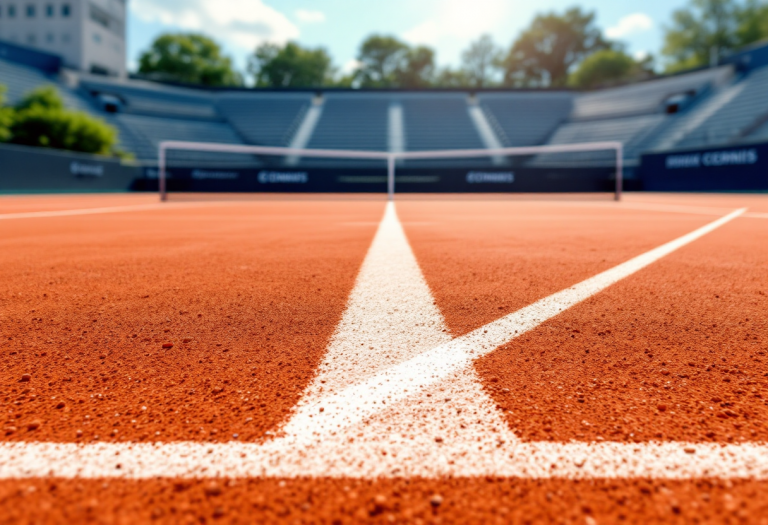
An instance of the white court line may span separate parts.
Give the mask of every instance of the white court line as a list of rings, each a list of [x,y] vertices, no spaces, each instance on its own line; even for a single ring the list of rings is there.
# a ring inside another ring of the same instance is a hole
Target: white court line
[[[738,210],[695,231],[454,340],[411,357],[406,346],[384,349],[394,355],[389,361],[369,361],[349,372],[359,381],[350,385],[344,376],[328,369],[329,393],[320,391],[322,382],[302,401],[281,437],[262,444],[227,443],[103,444],[7,443],[0,445],[0,478],[55,477],[119,477],[137,479],[157,477],[295,477],[466,476],[485,475],[536,478],[646,477],[676,479],[704,477],[768,479],[768,447],[761,444],[724,445],[677,443],[521,443],[516,440],[498,440],[499,434],[488,429],[477,450],[470,454],[461,438],[437,443],[432,435],[402,427],[405,422],[428,418],[430,413],[409,402],[441,385],[450,385],[474,360],[628,276],[736,218],[745,210]],[[374,254],[398,246],[394,209],[390,205],[376,239],[359,278],[349,304],[354,310],[343,317],[354,321],[365,301],[355,306],[355,294],[376,293],[369,280],[381,278],[380,283],[391,281],[384,266],[377,266]],[[343,324],[335,336],[340,351],[327,362],[347,356],[358,340],[345,340]],[[387,333],[386,324],[378,323],[371,332],[352,324],[349,329],[361,328],[364,338],[375,343],[375,332]],[[395,257],[395,266],[413,273],[413,266],[406,252]],[[405,291],[423,308],[423,291]],[[384,302],[397,296],[397,290],[382,290]],[[427,321],[435,321],[435,312],[427,313]],[[373,436],[364,432],[371,423]],[[388,305],[395,309],[405,305],[396,303]],[[412,322],[407,312],[401,320]]]
[[[380,411],[381,400],[391,403],[404,399],[450,376],[474,361],[586,299],[682,247],[700,238],[744,213],[745,209],[740,209],[688,234],[643,254],[567,289],[547,297],[463,336],[383,371],[371,378],[340,391],[306,403],[295,414],[284,430],[290,435],[294,434],[299,440],[310,442],[332,435],[338,428],[358,423]]]
[[[684,205],[670,205],[647,203],[635,203],[626,201],[618,203],[614,206],[606,205],[616,209],[631,209],[651,211],[678,213],[715,216],[721,216],[729,211],[728,210],[732,208],[722,208]]]
[[[98,214],[120,213],[140,211],[157,210],[174,210],[178,209],[210,207],[252,204],[256,202],[265,202],[263,201],[208,201],[206,202],[185,202],[130,205],[108,207],[88,208],[27,212],[10,213],[0,214],[0,220],[7,220],[37,218],[64,217]]]
[[[172,209],[180,207],[187,207],[191,204],[199,204],[195,203],[175,204],[170,207],[166,204],[156,204],[130,205],[109,207],[89,208],[62,210],[58,210],[31,212],[24,212],[0,214],[0,220],[6,220],[36,218],[65,217],[72,216],[128,212],[139,211],[163,209]]]

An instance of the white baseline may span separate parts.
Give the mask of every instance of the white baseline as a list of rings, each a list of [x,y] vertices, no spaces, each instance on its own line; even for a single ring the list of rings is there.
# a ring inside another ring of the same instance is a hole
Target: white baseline
[[[684,479],[703,477],[768,479],[768,446],[761,444],[725,445],[675,442],[653,443],[520,443],[494,411],[476,382],[471,365],[474,360],[745,213],[740,209],[688,234],[451,341],[405,237],[392,204],[389,205],[318,376],[279,437],[263,443],[236,443],[216,444],[188,442],[145,444],[119,443],[108,444],[6,443],[0,445],[0,478],[57,477],[67,478],[242,477],[386,477],[499,476],[529,478],[649,478]]]

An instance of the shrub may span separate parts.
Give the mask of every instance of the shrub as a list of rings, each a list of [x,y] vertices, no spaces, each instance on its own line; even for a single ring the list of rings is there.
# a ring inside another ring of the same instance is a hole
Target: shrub
[[[83,112],[66,109],[59,93],[54,86],[45,86],[36,89],[28,94],[16,105],[11,128],[11,142],[22,145],[46,147],[102,155],[112,155],[116,154],[117,130],[102,120]]]
[[[7,142],[12,136],[11,129],[13,122],[13,112],[12,108],[6,107],[4,105],[6,87],[0,84],[0,142]]]

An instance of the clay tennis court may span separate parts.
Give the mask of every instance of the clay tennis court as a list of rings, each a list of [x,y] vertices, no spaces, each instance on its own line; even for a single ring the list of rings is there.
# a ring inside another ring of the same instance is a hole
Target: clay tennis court
[[[379,198],[263,198],[247,201],[157,203],[155,195],[1,197],[0,205],[0,379],[3,385],[0,457],[0,523],[404,523],[768,523],[768,195],[628,194],[620,204],[597,199],[404,197],[391,204]]]

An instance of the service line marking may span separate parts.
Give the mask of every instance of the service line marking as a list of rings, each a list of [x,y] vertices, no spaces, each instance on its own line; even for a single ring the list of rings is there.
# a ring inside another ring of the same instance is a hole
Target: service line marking
[[[122,213],[129,212],[163,210],[225,206],[229,206],[233,204],[250,204],[250,201],[216,201],[212,202],[187,202],[165,203],[130,205],[107,207],[87,208],[26,212],[8,213],[0,214],[0,220],[9,220],[39,218],[64,217],[99,214]]]
[[[761,444],[726,445],[672,442],[635,444],[622,442],[582,443],[521,442],[507,426],[481,386],[471,364],[476,359],[743,214],[739,209],[701,228],[456,339],[451,340],[399,222],[393,204],[389,205],[358,277],[345,312],[317,375],[278,438],[262,443],[231,443],[219,444],[188,442],[147,444],[117,443],[107,444],[5,443],[0,446],[0,478],[55,477],[73,478],[232,477],[387,477],[498,476],[532,478],[616,478],[641,477],[684,479],[703,477],[768,479],[768,446]]]

